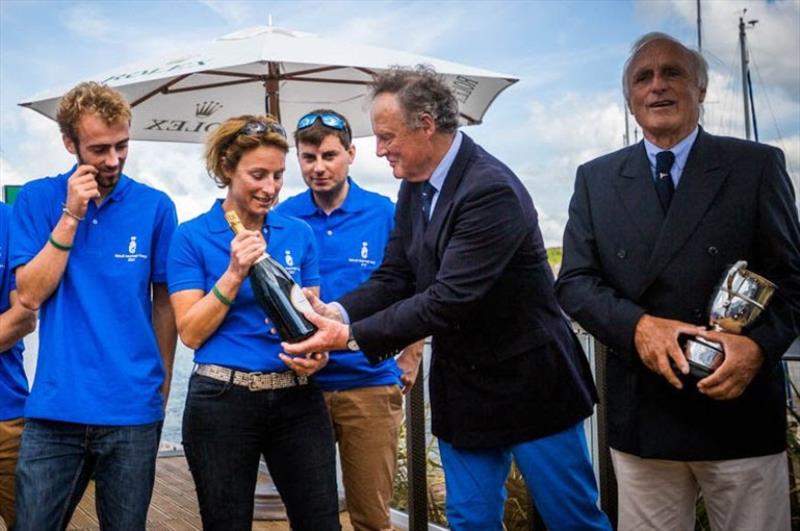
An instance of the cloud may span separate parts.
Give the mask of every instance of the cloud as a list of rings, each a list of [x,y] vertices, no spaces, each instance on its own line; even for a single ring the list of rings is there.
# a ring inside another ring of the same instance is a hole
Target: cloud
[[[66,9],[62,21],[63,25],[72,33],[85,39],[92,39],[107,43],[114,42],[120,25],[108,17],[103,16],[97,6],[91,4],[81,3]]]
[[[389,47],[396,46],[408,52],[427,53],[459,33],[455,30],[462,24],[464,10],[456,4],[449,4],[446,17],[430,17],[431,5],[425,2],[413,2],[392,5],[388,10],[377,4],[358,2],[304,2],[296,6],[245,1],[217,0],[200,0],[200,4],[211,10],[229,25],[238,28],[245,26],[267,25],[270,15],[275,26],[313,32],[332,40],[341,39],[343,43],[354,42]],[[409,21],[424,20],[424,24],[416,24],[413,31],[408,31]]]
[[[800,135],[795,135],[788,138],[774,139],[769,139],[764,142],[777,147],[783,150],[786,160],[786,167],[790,177],[795,193],[796,203],[800,211]]]
[[[512,142],[527,148],[519,160],[507,160],[531,193],[540,215],[540,223],[547,246],[560,245],[567,215],[567,209],[576,169],[582,163],[622,147],[622,134],[624,130],[624,113],[621,98],[616,92],[593,94],[570,92],[552,101],[533,100],[528,103],[527,118],[522,126],[512,131]]]
[[[263,20],[260,20],[254,16],[256,10],[252,9],[253,2],[239,2],[227,0],[201,0],[201,4],[206,6],[225,21],[228,25],[266,25],[268,20],[266,10],[262,15]],[[254,20],[258,23],[253,24]]]
[[[378,15],[367,15],[345,19],[341,27],[332,27],[331,38],[335,39],[340,38],[344,41],[361,42],[380,46],[393,47],[389,43],[402,43],[402,49],[406,51],[425,54],[442,44],[442,39],[446,40],[458,34],[457,28],[461,25],[462,10],[454,5],[446,17],[430,18],[428,5],[421,3],[410,3],[398,8],[381,10]],[[408,24],[410,20],[426,21],[414,26],[414,31],[408,31]]]
[[[543,87],[551,88],[572,83],[572,77],[578,74],[585,73],[587,69],[601,63],[612,61],[625,56],[626,50],[624,46],[613,44],[599,45],[587,47],[568,47],[547,52],[539,52],[534,55],[513,58],[513,64],[509,63],[506,69],[515,73],[520,76],[519,88],[525,90],[537,89]],[[611,78],[614,88],[619,87],[618,76],[606,76],[604,82]],[[620,74],[623,66],[619,63]],[[600,89],[605,90],[607,86]]]
[[[15,147],[15,157],[16,163],[13,168],[17,175],[23,177],[19,184],[45,176],[58,174],[67,169],[74,163],[74,159],[65,149],[56,123],[36,113],[30,111],[20,112],[20,125],[15,132],[22,139]]]
[[[4,158],[0,158],[0,186],[15,184],[21,184],[25,181],[25,177],[20,173],[18,169],[13,167],[13,165]]]

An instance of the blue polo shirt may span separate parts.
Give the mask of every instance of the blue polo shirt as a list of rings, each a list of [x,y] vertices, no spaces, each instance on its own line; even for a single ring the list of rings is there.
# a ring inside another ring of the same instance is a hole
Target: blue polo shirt
[[[249,280],[245,280],[220,326],[194,353],[194,363],[215,364],[251,372],[282,372],[289,369],[277,356],[282,351],[279,335],[271,333],[264,321],[265,315],[255,298]],[[222,200],[218,198],[208,212],[179,225],[171,245],[168,262],[168,285],[170,293],[196,289],[208,293],[226,270],[230,261],[230,243],[234,237],[224,216]],[[310,227],[302,221],[273,211],[269,213],[262,228],[270,255],[283,266],[300,286],[311,287],[319,285],[319,267],[313,235]]]
[[[56,289],[40,308],[39,345],[36,377],[25,410],[25,417],[97,425],[137,425],[163,420],[163,402],[160,389],[164,379],[164,370],[152,322],[151,283],[166,283],[166,259],[169,242],[177,224],[175,205],[165,194],[122,175],[117,185],[99,207],[90,200],[85,219],[79,224],[64,274]],[[16,268],[32,260],[48,242],[48,237],[62,215],[62,203],[66,200],[68,179],[75,170],[74,166],[68,173],[29,182],[22,188],[15,204],[12,224],[10,268]]]
[[[393,227],[394,205],[389,198],[363,189],[348,177],[349,187],[348,195],[342,205],[328,215],[315,204],[310,190],[289,198],[277,207],[278,211],[304,220],[313,228],[320,254],[321,298],[325,301],[335,300],[362,284],[382,262],[384,250]],[[361,352],[337,351],[331,354],[328,364],[315,378],[323,390],[330,391],[382,385],[399,384],[401,372],[392,358],[373,367]]]
[[[24,349],[23,343],[21,340],[9,349],[0,353],[0,421],[18,418],[23,416],[25,400],[28,395],[28,386],[23,364],[22,353]],[[6,312],[10,307],[9,295],[15,288],[14,276],[8,266],[9,252],[9,236],[11,217],[11,208],[4,203],[0,203],[0,314]]]

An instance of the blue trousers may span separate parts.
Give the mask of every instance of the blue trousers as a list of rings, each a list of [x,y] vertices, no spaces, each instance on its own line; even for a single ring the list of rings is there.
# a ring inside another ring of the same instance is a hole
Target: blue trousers
[[[571,530],[611,530],[610,524],[606,516],[597,506],[598,493],[583,429],[583,423],[579,423],[568,429],[549,436],[504,447],[475,450],[457,449],[440,439],[439,445],[447,489],[447,515],[450,529],[454,531],[502,531],[503,512],[506,495],[505,484],[513,456],[535,501],[536,507],[550,531]]]
[[[22,437],[16,472],[16,531],[62,530],[66,528],[76,507],[84,493],[89,480],[94,475],[96,487],[96,508],[101,530],[145,531],[147,514],[155,478],[155,465],[162,422],[135,426],[99,426],[26,419]]]

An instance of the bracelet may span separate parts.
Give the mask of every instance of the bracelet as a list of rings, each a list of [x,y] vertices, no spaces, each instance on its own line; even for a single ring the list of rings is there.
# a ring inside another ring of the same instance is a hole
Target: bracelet
[[[226,306],[230,307],[233,303],[233,300],[229,299],[222,294],[219,290],[215,284],[211,291],[220,302]]]
[[[49,235],[48,238],[49,243],[54,247],[59,250],[64,251],[68,251],[72,249],[74,245],[68,245],[57,242],[52,236],[53,235]]]
[[[62,213],[63,213],[74,219],[78,221],[82,221],[85,220],[85,216],[81,217],[75,214],[70,210],[66,204],[67,203],[62,203]]]

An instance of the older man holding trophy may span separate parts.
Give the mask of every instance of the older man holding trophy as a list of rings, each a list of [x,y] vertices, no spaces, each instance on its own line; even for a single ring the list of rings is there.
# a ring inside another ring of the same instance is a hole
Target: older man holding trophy
[[[774,293],[776,288],[775,284],[765,278],[746,269],[748,262],[741,260],[727,270],[714,293],[709,308],[709,320],[712,330],[742,335],[744,329],[753,323],[764,309]],[[698,379],[711,375],[724,361],[724,349],[720,343],[697,336],[693,338],[685,340],[684,351],[690,367],[690,373]]]
[[[781,530],[790,528],[784,380],[780,359],[800,330],[800,227],[794,193],[785,168],[783,152],[771,146],[708,134],[698,124],[708,78],[704,57],[664,33],[643,35],[635,44],[623,72],[625,99],[643,131],[644,141],[586,163],[578,169],[564,240],[564,259],[556,288],[563,309],[610,349],[606,360],[608,435],[619,491],[618,529],[693,529],[698,490],[702,492],[712,530]]]

